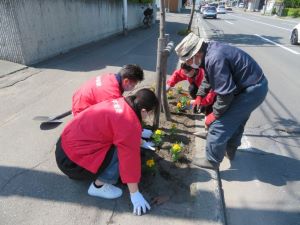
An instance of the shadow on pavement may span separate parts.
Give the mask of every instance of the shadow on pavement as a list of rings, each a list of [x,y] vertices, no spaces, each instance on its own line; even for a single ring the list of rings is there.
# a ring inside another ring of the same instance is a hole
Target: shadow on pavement
[[[0,197],[10,197],[15,196],[25,198],[32,198],[47,201],[55,201],[75,204],[102,209],[114,210],[117,212],[131,213],[132,208],[128,194],[127,186],[119,184],[124,191],[123,196],[116,200],[107,200],[88,196],[87,191],[90,183],[86,181],[78,181],[67,178],[67,176],[56,173],[16,167],[0,166],[1,187],[0,188]],[[158,195],[170,195],[170,200],[161,205],[153,205],[149,215],[153,215],[165,217],[170,217],[192,219],[211,219],[211,215],[208,215],[203,212],[193,210],[200,201],[206,204],[205,208],[211,207],[214,210],[216,200],[215,193],[201,190],[201,193],[195,193],[191,194],[190,185],[193,182],[205,182],[211,179],[210,175],[206,171],[192,168],[187,168],[183,169],[178,169],[179,173],[185,173],[190,175],[183,180],[179,180],[177,175],[165,180],[163,176],[159,175],[159,186],[164,188],[154,190],[153,187],[141,188],[141,191],[148,200]],[[158,184],[153,184],[157,188]]]
[[[213,30],[213,34],[211,37],[212,40],[214,40],[231,44],[239,45],[254,46],[269,47],[273,47],[273,44],[270,43],[258,37],[259,36],[244,34],[224,34],[222,30],[216,29],[217,30]],[[262,37],[273,41],[280,44],[280,41],[281,37],[269,36],[262,36]]]
[[[260,208],[262,209],[244,208],[230,208],[230,207],[226,209],[226,210],[234,220],[235,221],[231,221],[229,216],[228,219],[228,224],[237,224],[250,225],[257,224],[258,218],[261,218],[261,221],[263,221],[263,224],[281,225],[286,224],[291,224],[289,225],[295,224],[296,221],[300,221],[300,213],[297,211],[292,211],[288,210],[284,211],[284,209],[280,210],[275,210],[269,209],[271,210]]]
[[[296,181],[300,181],[300,160],[272,153],[268,153],[256,148],[250,148],[252,149],[238,150],[237,152],[236,159],[231,162],[231,167],[227,170],[220,172],[223,180],[230,181],[240,181],[245,182],[253,180],[258,180],[265,183],[271,184],[275,186],[283,186],[287,184],[287,182]],[[255,164],[247,164],[247,167],[243,167],[238,161],[246,160],[245,159],[247,157],[249,161],[256,162]]]

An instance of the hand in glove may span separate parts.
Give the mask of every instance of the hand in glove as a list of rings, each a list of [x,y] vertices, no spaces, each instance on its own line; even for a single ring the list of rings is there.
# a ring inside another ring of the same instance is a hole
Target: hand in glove
[[[152,136],[153,132],[151,130],[147,129],[143,129],[142,133],[142,137],[145,138],[150,138]]]
[[[171,87],[168,85],[166,85],[166,92],[168,92],[169,91]]]
[[[205,124],[207,127],[211,125],[211,123],[212,123],[217,119],[213,113],[211,113],[207,115],[205,119]]]
[[[197,96],[193,103],[193,107],[195,107],[199,108],[202,100],[202,97],[201,96]]]
[[[132,201],[133,207],[133,214],[137,215],[141,215],[143,209],[143,213],[146,213],[146,209],[150,210],[151,208],[149,204],[144,198],[142,194],[138,191],[134,192],[136,193],[130,193],[131,203]]]
[[[148,142],[144,140],[143,140],[141,144],[141,146],[142,148],[151,150],[155,151],[155,146],[154,148],[155,144],[153,142],[149,141]]]

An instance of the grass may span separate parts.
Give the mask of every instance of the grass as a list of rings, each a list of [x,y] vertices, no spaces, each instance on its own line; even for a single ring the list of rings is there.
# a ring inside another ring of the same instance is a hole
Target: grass
[[[191,31],[192,30],[184,29],[185,30],[180,30],[176,33],[181,36],[185,36],[189,34]]]

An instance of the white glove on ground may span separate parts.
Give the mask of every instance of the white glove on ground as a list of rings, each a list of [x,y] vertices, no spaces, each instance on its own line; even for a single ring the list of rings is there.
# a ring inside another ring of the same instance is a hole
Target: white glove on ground
[[[132,201],[133,207],[133,214],[137,215],[141,215],[142,212],[141,212],[143,209],[143,213],[146,213],[146,207],[149,211],[151,208],[149,204],[144,198],[142,194],[138,191],[134,193],[130,193],[131,203]]]
[[[144,140],[143,141],[141,147],[145,149],[147,149],[155,151],[155,147],[154,149],[155,144],[153,142],[149,141],[148,142]]]
[[[153,132],[151,130],[147,129],[143,129],[142,133],[142,137],[145,138],[150,138],[152,136]]]

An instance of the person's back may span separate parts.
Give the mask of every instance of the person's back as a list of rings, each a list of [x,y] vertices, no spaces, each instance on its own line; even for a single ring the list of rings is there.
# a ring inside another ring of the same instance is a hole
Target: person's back
[[[144,10],[144,15],[147,16],[152,16],[153,12],[153,9],[152,9],[148,7]]]
[[[129,91],[133,90],[137,83],[144,79],[144,75],[143,70],[138,66],[133,64],[129,64],[122,67],[119,73],[115,74],[111,73],[103,75],[100,75],[91,79],[85,83],[77,90],[73,96],[72,101],[72,112],[74,116],[75,116],[82,111],[93,105],[101,102],[106,100],[113,99],[121,97],[124,91]]]
[[[117,98],[122,96],[122,93],[119,82],[116,80],[115,74],[107,74],[100,76],[100,75],[89,80],[80,87],[74,94],[72,100],[72,112],[75,117],[79,113],[92,105],[106,100],[111,99]]]
[[[120,164],[124,169],[123,162],[127,163],[138,169],[136,171],[130,170],[131,177],[138,171],[140,143],[142,129],[140,121],[133,110],[127,103],[123,97],[119,98],[113,99],[96,104],[90,107],[75,117],[66,126],[62,134],[62,144],[63,148],[70,159],[91,172],[96,173],[111,145],[113,144],[118,147],[120,158]],[[124,178],[128,172],[122,171],[120,172],[124,173]],[[126,161],[130,158],[130,163]],[[126,157],[129,153],[130,157]]]
[[[252,57],[245,52],[238,48],[225,44],[218,42],[213,41],[208,43],[207,51],[205,57],[205,68],[209,77],[211,81],[212,89],[220,94],[227,94],[233,91],[237,93],[243,89],[249,86],[258,82],[264,78],[264,74],[261,68]],[[227,85],[223,85],[219,81],[218,84],[212,81],[216,80],[220,81],[222,76],[222,80],[227,82]],[[232,76],[233,82],[228,82],[231,78],[227,78],[230,73]],[[218,80],[213,78],[218,75]]]

